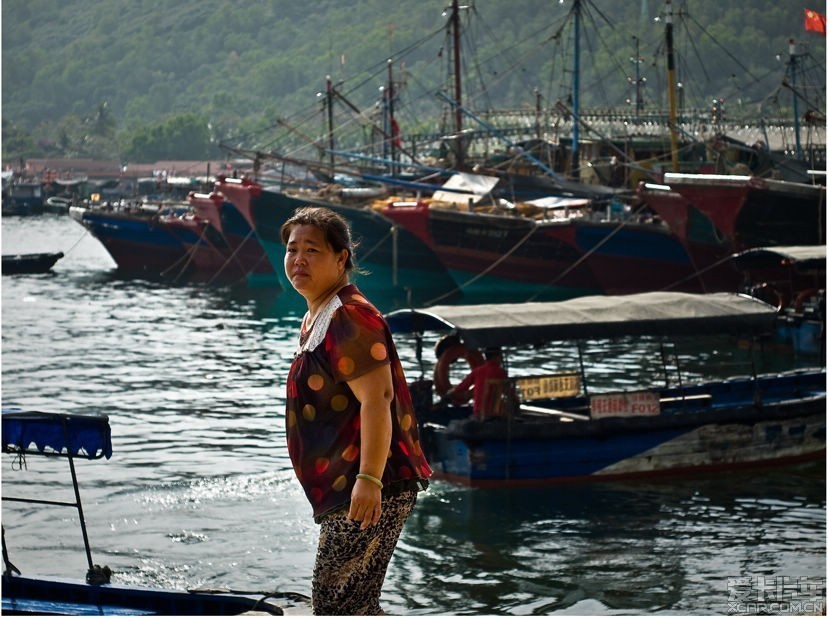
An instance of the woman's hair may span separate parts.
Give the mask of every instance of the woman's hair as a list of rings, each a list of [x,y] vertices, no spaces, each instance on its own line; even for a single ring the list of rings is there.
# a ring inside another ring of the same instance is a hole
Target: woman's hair
[[[316,227],[324,233],[326,240],[336,253],[344,249],[348,251],[348,256],[345,263],[345,271],[361,272],[356,264],[354,253],[356,246],[352,239],[349,223],[339,214],[325,207],[305,206],[296,209],[289,219],[283,223],[280,233],[282,243],[287,245],[293,227],[299,225],[311,225]]]

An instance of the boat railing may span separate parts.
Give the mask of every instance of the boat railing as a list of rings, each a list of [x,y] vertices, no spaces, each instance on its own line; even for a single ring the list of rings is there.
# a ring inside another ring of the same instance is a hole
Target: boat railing
[[[76,457],[90,459],[109,458],[112,453],[110,426],[106,415],[82,415],[2,410],[2,431],[3,451],[18,458],[18,468],[24,468],[26,455],[36,455],[56,457],[65,457],[68,461],[74,494],[74,501],[64,501],[2,495],[2,501],[75,508],[78,514],[88,566],[87,581],[99,583],[109,581],[109,569],[97,567],[93,562],[74,461]],[[5,531],[3,528],[2,545],[5,573],[19,572],[9,561],[5,539]]]
[[[758,376],[746,375],[714,380],[705,380],[662,388],[636,390],[604,391],[586,394],[580,392],[578,374],[559,374],[511,378],[518,401],[516,415],[556,417],[563,421],[580,420],[595,420],[605,415],[600,411],[628,416],[651,415],[671,415],[729,407],[741,403],[748,405],[777,404],[789,398],[792,389],[801,397],[821,397],[825,395],[824,372],[809,370],[793,370],[774,374]]]

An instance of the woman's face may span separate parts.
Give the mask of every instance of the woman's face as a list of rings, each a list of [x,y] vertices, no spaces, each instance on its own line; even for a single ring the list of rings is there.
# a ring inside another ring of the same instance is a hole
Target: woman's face
[[[322,230],[313,225],[296,225],[291,229],[287,244],[284,265],[286,276],[297,291],[309,301],[317,299],[334,285],[343,274],[348,253],[346,249],[336,253],[328,243]]]

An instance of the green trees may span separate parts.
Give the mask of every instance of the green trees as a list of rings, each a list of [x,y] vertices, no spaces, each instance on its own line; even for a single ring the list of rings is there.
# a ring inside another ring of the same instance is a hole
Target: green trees
[[[3,161],[39,156],[80,156],[137,160],[215,156],[217,142],[246,146],[274,144],[273,134],[251,137],[251,131],[273,126],[273,119],[284,118],[316,138],[324,129],[318,118],[327,74],[354,105],[368,111],[380,98],[379,88],[386,84],[386,58],[394,57],[394,78],[400,82],[397,118],[404,132],[437,129],[435,119],[445,106],[434,93],[447,88],[451,42],[445,33],[447,1],[390,2],[386,0],[318,0],[312,3],[289,0],[184,0],[163,4],[147,0],[74,0],[56,3],[45,0],[6,0],[2,1],[2,73]],[[707,106],[712,98],[727,99],[729,114],[757,120],[761,101],[774,101],[784,74],[788,38],[795,37],[818,59],[825,58],[825,37],[804,31],[803,14],[813,0],[754,0],[674,0],[679,75],[690,106]],[[571,0],[474,0],[462,14],[464,88],[463,103],[471,109],[533,107],[536,88],[547,106],[566,99],[571,82],[571,30],[564,26],[573,4]],[[655,107],[664,103],[663,23],[654,22],[665,0],[583,0],[581,104],[585,107],[623,106],[630,95],[631,58],[639,42],[646,101]],[[790,100],[789,92],[782,92],[779,101]]]
[[[137,162],[151,162],[159,160],[193,159],[197,160],[219,158],[221,153],[212,141],[208,124],[204,118],[192,113],[187,113],[170,117],[162,123],[150,126],[141,126],[122,132],[118,140],[122,160]]]

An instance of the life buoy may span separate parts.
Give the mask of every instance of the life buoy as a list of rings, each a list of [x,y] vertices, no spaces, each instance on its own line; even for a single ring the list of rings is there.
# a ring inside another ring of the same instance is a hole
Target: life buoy
[[[471,369],[480,366],[485,362],[482,354],[476,350],[471,350],[459,341],[459,338],[448,342],[448,346],[441,346],[438,343],[438,355],[437,362],[434,368],[433,377],[434,388],[439,397],[443,397],[452,387],[449,375],[451,365],[457,360],[462,358],[466,361]]]

